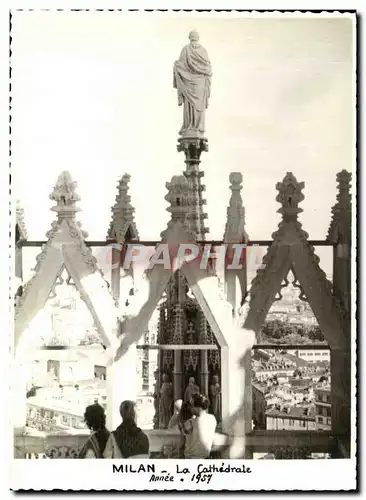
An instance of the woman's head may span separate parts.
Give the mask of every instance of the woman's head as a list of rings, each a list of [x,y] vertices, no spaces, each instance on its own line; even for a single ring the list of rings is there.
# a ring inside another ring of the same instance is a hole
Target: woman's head
[[[209,404],[208,400],[206,396],[202,394],[194,394],[192,398],[192,405],[194,409],[194,412],[199,414],[203,411],[207,411]]]
[[[105,412],[103,407],[98,404],[94,404],[87,407],[84,414],[84,420],[88,428],[94,431],[105,429],[106,421],[106,417]]]

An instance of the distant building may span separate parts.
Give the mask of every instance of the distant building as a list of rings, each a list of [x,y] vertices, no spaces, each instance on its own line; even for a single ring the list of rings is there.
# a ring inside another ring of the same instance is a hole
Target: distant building
[[[331,430],[331,398],[330,385],[326,384],[317,387],[314,391],[315,395],[316,419],[316,430]]]
[[[94,346],[84,346],[62,349],[41,349],[36,352],[34,360],[31,367],[31,371],[29,383],[30,386],[47,387],[58,385],[71,385],[83,380],[101,379],[106,380],[106,367],[108,358],[106,352],[98,345]]]
[[[104,407],[106,407],[106,383],[103,379],[98,381],[92,380],[83,380],[74,386],[64,386],[49,388],[40,388],[36,390],[35,395],[27,398],[27,426],[45,432],[50,432],[65,431],[69,429],[86,429],[84,422],[84,413],[86,406],[97,402]]]
[[[57,432],[66,431],[70,429],[77,430],[87,430],[86,426],[83,421],[83,415],[72,412],[67,408],[59,408],[49,407],[41,405],[27,403],[27,427],[43,432]]]
[[[322,361],[326,361],[330,363],[330,349],[298,349],[296,350],[288,350],[287,353],[310,363],[313,363]]]
[[[316,430],[315,413],[315,409],[313,405],[307,406],[292,406],[274,407],[266,411],[266,430],[278,430],[301,431],[312,431]]]

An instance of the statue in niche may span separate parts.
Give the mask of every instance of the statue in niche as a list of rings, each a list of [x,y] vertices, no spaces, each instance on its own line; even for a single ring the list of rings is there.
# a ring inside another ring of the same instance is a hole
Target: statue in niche
[[[195,394],[199,393],[199,387],[196,385],[194,377],[190,377],[189,380],[188,384],[185,391],[184,397],[184,401],[186,402],[190,402],[192,398]]]
[[[212,71],[211,64],[206,50],[203,46],[199,44],[199,36],[196,30],[189,33],[190,43],[183,48],[179,60],[174,63],[174,76],[173,87],[177,89],[178,95],[178,106],[183,105],[183,124],[179,134],[185,137],[191,137],[196,138],[203,137],[205,130],[205,115],[210,95]]]
[[[210,386],[211,412],[215,417],[218,423],[219,422],[221,421],[221,388],[219,384],[219,380],[217,375],[214,375],[212,380],[212,384]]]
[[[160,389],[158,397],[159,397],[159,428],[165,429],[168,428],[169,422],[172,415],[173,395],[173,388],[172,384],[169,379],[168,375],[164,374],[163,377],[163,383]]]

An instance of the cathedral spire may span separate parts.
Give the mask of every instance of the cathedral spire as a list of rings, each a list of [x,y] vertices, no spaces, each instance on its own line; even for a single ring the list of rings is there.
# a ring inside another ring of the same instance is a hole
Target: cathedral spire
[[[352,174],[343,169],[342,171],[337,174],[338,189],[337,200],[336,204],[332,208],[332,220],[328,232],[327,239],[335,244],[340,243],[351,243],[351,195],[350,191],[351,187],[351,182]]]
[[[135,208],[131,205],[131,198],[128,193],[129,189],[130,175],[124,174],[118,182],[118,191],[114,205],[112,208],[112,220],[108,232],[107,239],[111,240],[115,240],[119,243],[123,243],[127,237],[129,239],[138,240],[139,236],[134,219]]]
[[[56,205],[50,209],[57,213],[58,219],[60,221],[66,219],[75,219],[76,213],[81,210],[76,204],[80,199],[79,195],[76,192],[77,183],[72,180],[71,174],[67,171],[63,171],[59,176],[53,190],[49,196],[50,199],[56,202]]]
[[[232,193],[227,211],[227,218],[224,236],[224,241],[232,243],[246,243],[248,240],[248,236],[245,230],[245,211],[241,195],[243,177],[240,172],[232,172],[229,177],[230,183],[230,189]]]

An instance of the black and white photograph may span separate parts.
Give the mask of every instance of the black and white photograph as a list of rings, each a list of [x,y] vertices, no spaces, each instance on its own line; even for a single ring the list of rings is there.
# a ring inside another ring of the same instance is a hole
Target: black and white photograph
[[[11,199],[9,375],[12,447],[10,479],[12,490],[228,491],[349,490],[356,489],[356,209],[356,12],[249,11],[57,10],[11,10],[10,15],[10,156]]]

